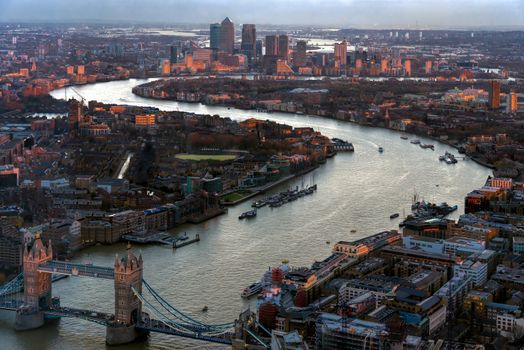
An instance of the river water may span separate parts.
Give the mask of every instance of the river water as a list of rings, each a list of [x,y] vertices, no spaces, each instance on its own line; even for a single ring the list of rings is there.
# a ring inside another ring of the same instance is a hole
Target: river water
[[[446,151],[457,152],[450,147],[422,137],[422,142],[435,144],[435,151],[425,150],[399,138],[400,133],[384,129],[364,127],[349,123],[309,116],[278,113],[262,113],[194,104],[151,100],[135,96],[131,92],[132,87],[147,80],[128,80],[75,87],[86,100],[96,100],[108,103],[155,106],[165,110],[180,110],[206,114],[217,114],[237,120],[253,117],[268,119],[295,126],[311,126],[328,136],[341,138],[353,142],[355,153],[340,153],[314,172],[279,187],[276,191],[314,181],[318,184],[318,190],[314,195],[305,197],[276,209],[262,208],[255,219],[239,221],[237,216],[250,208],[250,201],[231,208],[227,214],[198,225],[185,225],[174,230],[175,234],[200,234],[201,241],[173,252],[171,248],[156,245],[133,247],[137,253],[140,249],[144,259],[144,279],[174,305],[205,321],[219,323],[232,321],[249,304],[238,296],[243,288],[258,279],[268,267],[278,265],[284,259],[289,259],[291,265],[306,266],[329,255],[331,247],[337,240],[353,240],[387,229],[396,229],[400,219],[390,220],[389,214],[408,212],[414,192],[424,199],[436,202],[446,201],[460,206],[453,218],[463,212],[464,195],[482,184],[491,171],[469,160],[450,166],[438,161],[438,156]],[[4,315],[0,320],[0,338],[4,349],[98,349],[105,347],[105,329],[98,325],[75,319],[64,319],[34,331],[18,333],[12,329],[12,319]],[[60,296],[62,304],[109,312],[113,311],[114,294],[112,281],[77,278],[68,278],[53,284],[53,293]],[[156,334],[152,334],[145,342],[133,344],[125,349],[177,349],[190,348],[205,349],[218,348],[215,345]],[[97,265],[112,266],[116,253],[125,254],[125,243],[110,246],[99,246],[87,249],[78,254],[74,260],[80,262],[90,261]],[[63,99],[64,90],[56,90],[51,95]],[[207,313],[200,312],[204,304],[210,308]],[[386,150],[381,154],[376,150],[381,146]]]

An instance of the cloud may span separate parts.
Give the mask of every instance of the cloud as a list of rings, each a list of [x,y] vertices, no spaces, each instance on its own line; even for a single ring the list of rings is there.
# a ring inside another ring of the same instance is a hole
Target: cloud
[[[409,28],[427,28],[499,26],[524,26],[524,1],[516,0],[332,0],[151,0],[0,0],[0,21],[69,21],[96,20],[104,22],[112,21],[180,23],[208,23],[218,21],[227,15],[237,23],[318,25],[339,27],[380,28],[400,27]]]

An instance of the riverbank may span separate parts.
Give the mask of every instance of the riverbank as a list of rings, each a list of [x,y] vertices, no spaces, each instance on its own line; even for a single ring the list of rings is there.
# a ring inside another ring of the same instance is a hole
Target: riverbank
[[[220,200],[221,205],[228,206],[234,206],[238,204],[242,203],[254,197],[264,193],[272,189],[277,186],[287,182],[300,176],[302,176],[318,168],[320,166],[316,165],[315,166],[309,167],[305,169],[294,174],[289,175],[283,178],[265,185],[254,188],[249,189],[252,193],[237,200],[230,202]],[[232,191],[237,192],[238,190]]]
[[[137,96],[148,99],[178,102],[193,104],[200,104],[211,107],[220,106],[220,107],[233,108],[240,110],[261,112],[270,114],[274,112],[293,115],[306,116],[311,116],[333,120],[352,123],[361,126],[375,128],[381,128],[402,133],[408,134],[413,136],[424,137],[440,142],[458,150],[459,146],[448,141],[440,138],[425,134],[413,132],[408,130],[401,130],[381,125],[376,125],[366,122],[366,123],[355,120],[342,118],[338,118],[332,115],[306,114],[297,113],[296,111],[274,111],[270,109],[263,109],[254,107],[250,108],[239,106],[234,103],[224,103],[220,105],[208,103],[204,100],[200,101],[180,101],[176,99],[157,97],[159,96],[147,96],[138,92],[141,90],[132,88],[132,93]],[[496,169],[495,165],[487,162],[474,156],[468,155],[469,158],[478,164],[493,170]],[[231,205],[235,205],[255,196],[257,194],[253,194],[233,202]]]

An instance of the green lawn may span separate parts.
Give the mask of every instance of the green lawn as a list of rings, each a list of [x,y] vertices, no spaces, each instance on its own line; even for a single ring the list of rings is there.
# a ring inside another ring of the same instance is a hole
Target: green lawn
[[[242,191],[238,191],[240,192],[235,192],[228,194],[223,197],[222,198],[224,202],[234,202],[241,199],[246,196],[250,194],[250,192]]]
[[[224,161],[233,160],[237,157],[234,155],[218,155],[196,154],[178,154],[177,153],[176,158],[186,160],[198,161],[205,160]]]

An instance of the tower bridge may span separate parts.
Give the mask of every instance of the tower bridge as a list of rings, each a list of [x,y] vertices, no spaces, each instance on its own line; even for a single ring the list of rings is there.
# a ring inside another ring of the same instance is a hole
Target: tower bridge
[[[15,326],[17,330],[29,330],[41,327],[48,319],[73,317],[96,323],[106,327],[106,342],[110,345],[115,345],[129,343],[151,332],[156,332],[181,337],[222,344],[238,344],[242,349],[246,344],[246,336],[253,343],[250,347],[254,349],[269,349],[268,339],[256,336],[248,326],[257,323],[252,321],[253,314],[244,313],[240,321],[221,324],[210,324],[204,323],[175,308],[148,284],[143,278],[143,262],[141,254],[137,257],[132,252],[130,243],[127,248],[127,254],[121,258],[117,256],[113,267],[106,267],[53,260],[51,241],[45,244],[37,234],[33,243],[25,245],[23,255],[23,272],[10,281],[0,287],[0,310],[16,311]],[[95,310],[80,309],[61,305],[59,297],[52,297],[52,274],[108,279],[114,280],[115,300],[114,313],[108,313]]]

